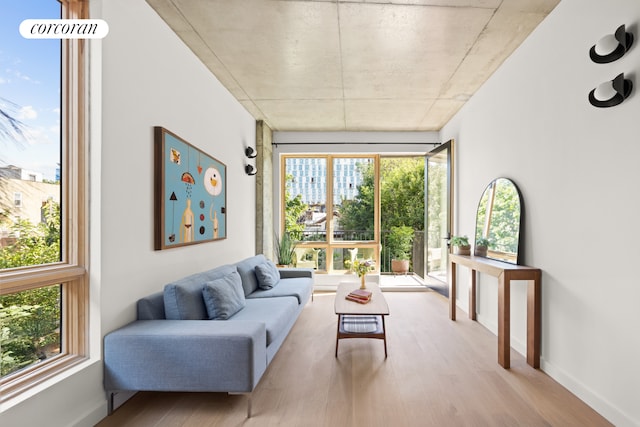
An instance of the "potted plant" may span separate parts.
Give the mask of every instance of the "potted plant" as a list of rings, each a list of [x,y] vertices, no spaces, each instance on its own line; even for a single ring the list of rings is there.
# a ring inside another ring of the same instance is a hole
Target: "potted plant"
[[[292,239],[288,232],[285,232],[280,239],[276,232],[275,239],[275,249],[277,260],[278,266],[288,266],[293,264],[294,256],[294,251],[295,247]]]
[[[453,253],[457,255],[470,255],[470,246],[468,236],[453,236],[450,241],[451,246],[453,246]]]
[[[475,247],[474,254],[475,256],[486,257],[487,255],[488,247],[490,243],[488,239],[481,237],[477,237],[475,243]]]
[[[387,244],[387,248],[391,261],[391,269],[393,273],[398,273],[405,274],[409,271],[410,261],[410,255],[412,248],[412,243],[414,235],[414,232],[412,228],[407,226],[400,226],[396,227],[391,227],[391,231],[388,237]]]

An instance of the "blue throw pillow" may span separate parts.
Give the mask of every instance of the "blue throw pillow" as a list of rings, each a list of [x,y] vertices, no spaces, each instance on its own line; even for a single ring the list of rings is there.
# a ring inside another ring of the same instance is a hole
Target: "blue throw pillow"
[[[214,320],[226,320],[245,307],[246,303],[244,293],[241,282],[240,276],[236,271],[226,276],[206,283],[203,286],[202,292],[209,319]]]
[[[258,280],[258,286],[260,289],[267,290],[272,288],[277,285],[280,279],[280,274],[278,269],[273,262],[268,260],[267,262],[260,264],[255,267],[255,273]]]

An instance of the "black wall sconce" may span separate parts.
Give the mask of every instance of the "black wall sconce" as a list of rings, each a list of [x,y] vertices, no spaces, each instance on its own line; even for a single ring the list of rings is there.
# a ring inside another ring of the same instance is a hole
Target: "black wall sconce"
[[[245,173],[248,175],[252,176],[257,174],[257,169],[253,166],[248,164],[246,165],[245,166]]]
[[[623,56],[629,50],[633,43],[634,39],[633,34],[626,32],[625,25],[621,25],[615,32],[614,34],[610,34],[603,37],[589,50],[589,55],[593,62],[602,64],[614,62]]]
[[[633,86],[632,82],[629,80],[624,78],[624,74],[622,73],[615,77],[612,81],[604,82],[590,92],[588,97],[590,102],[593,106],[603,108],[615,106],[623,102],[631,93]]]
[[[245,150],[245,154],[247,158],[256,158],[257,156],[257,152],[251,147],[247,147]]]

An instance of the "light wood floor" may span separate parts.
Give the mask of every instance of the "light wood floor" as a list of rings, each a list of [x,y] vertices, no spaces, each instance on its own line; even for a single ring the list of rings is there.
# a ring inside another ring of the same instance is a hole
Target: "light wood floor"
[[[246,419],[246,397],[221,393],[166,393],[140,392],[100,423],[99,427],[122,426],[385,426],[606,426],[611,425],[589,407],[541,371],[529,367],[521,355],[512,350],[510,371],[497,364],[497,338],[477,323],[470,321],[461,311],[456,322],[449,321],[447,300],[435,292],[385,292],[391,314],[387,319],[389,356],[385,361],[382,340],[350,339],[340,341],[338,359],[334,357],[337,319],[333,311],[334,294],[316,294],[315,301],[308,304],[252,395],[253,418]]]

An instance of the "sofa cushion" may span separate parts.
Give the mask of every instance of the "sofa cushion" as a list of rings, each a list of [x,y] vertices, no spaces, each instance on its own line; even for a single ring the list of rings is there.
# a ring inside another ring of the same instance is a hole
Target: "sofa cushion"
[[[272,261],[268,260],[264,263],[260,264],[255,267],[255,272],[258,282],[258,288],[263,290],[267,290],[272,288],[276,286],[280,279],[280,274],[278,269]]]
[[[278,298],[247,299],[245,309],[241,310],[231,317],[230,322],[239,320],[248,321],[257,321],[265,324],[267,339],[267,347],[282,334],[288,332],[288,326],[296,316],[298,304],[296,297],[276,297]]]
[[[156,320],[165,319],[164,300],[163,292],[160,291],[138,300],[137,303],[137,320]]]
[[[255,267],[266,262],[268,260],[261,254],[244,259],[235,264],[242,280],[242,285],[246,296],[258,289],[258,282],[255,271]]]
[[[166,318],[172,320],[203,320],[208,319],[208,315],[204,301],[202,290],[205,283],[221,278],[238,270],[232,265],[226,265],[191,275],[165,285],[164,290],[164,306]]]
[[[265,290],[259,289],[247,296],[248,299],[277,297],[288,296],[293,296],[297,298],[299,304],[306,304],[310,298],[313,288],[312,283],[312,279],[304,277],[300,277],[296,278],[290,278],[280,279],[277,286],[271,289]]]
[[[239,274],[235,271],[228,275],[205,284],[202,290],[203,296],[209,319],[214,320],[226,320],[245,307],[245,298]]]

